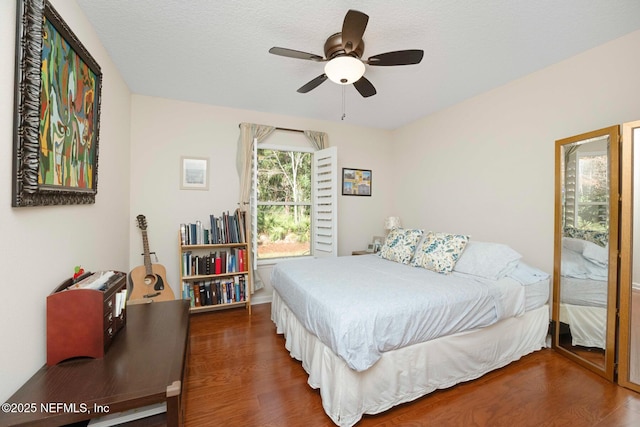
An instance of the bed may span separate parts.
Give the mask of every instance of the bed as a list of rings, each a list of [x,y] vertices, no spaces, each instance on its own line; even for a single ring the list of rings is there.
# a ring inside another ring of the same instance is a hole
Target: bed
[[[580,238],[564,237],[562,252],[560,299],[560,322],[567,325],[571,334],[571,345],[578,346],[606,349],[606,330],[608,283],[608,247],[604,243],[586,240],[584,235]]]
[[[319,389],[324,410],[336,425],[352,426],[366,414],[375,414],[439,389],[477,378],[490,371],[501,367],[545,346],[549,320],[549,275],[523,263],[519,254],[505,245],[480,242],[457,243],[458,251],[446,253],[451,244],[438,247],[428,234],[445,241],[452,235],[428,233],[424,236],[415,230],[400,230],[407,235],[414,231],[418,236],[399,240],[405,253],[401,257],[385,256],[385,249],[393,245],[393,230],[387,239],[380,254],[347,257],[294,260],[280,263],[273,269],[271,280],[273,286],[272,315],[277,333],[285,335],[285,346],[293,358],[300,360],[309,377],[308,382],[312,388]],[[487,250],[505,262],[491,266],[485,256]],[[421,256],[430,251],[437,261],[421,266]],[[448,256],[453,262],[441,261]]]

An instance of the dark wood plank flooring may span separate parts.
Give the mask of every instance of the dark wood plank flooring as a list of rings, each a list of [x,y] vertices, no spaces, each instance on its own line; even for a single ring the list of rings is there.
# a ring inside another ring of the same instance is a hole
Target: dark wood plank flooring
[[[323,410],[319,393],[308,386],[306,373],[299,362],[291,358],[284,346],[284,338],[275,334],[275,327],[270,318],[270,304],[254,305],[250,317],[244,308],[191,315],[189,367],[185,382],[185,427],[194,427],[218,425],[231,426],[334,426]],[[550,349],[543,349],[476,380],[432,393],[413,402],[401,405],[379,415],[366,415],[356,426],[555,426],[588,427],[640,426],[640,395],[609,382],[571,362]]]

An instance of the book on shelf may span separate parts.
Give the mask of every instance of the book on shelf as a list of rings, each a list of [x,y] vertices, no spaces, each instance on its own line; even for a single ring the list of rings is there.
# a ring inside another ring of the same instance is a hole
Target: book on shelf
[[[186,223],[180,224],[180,237],[182,245],[226,244],[233,243],[246,243],[246,213],[238,208],[232,214],[228,211],[222,213],[219,217],[212,214],[209,217],[208,227],[205,226],[202,221],[196,221],[192,223]]]
[[[200,288],[199,283],[196,282],[192,284],[193,288],[194,300],[196,308],[197,307],[201,306],[201,299]]]
[[[194,306],[195,308],[195,295],[193,287],[189,286],[189,291],[191,302],[191,306]]]
[[[200,302],[201,306],[205,306],[209,304],[208,303],[206,297],[206,292],[205,283],[203,282],[202,281],[199,285],[200,298]]]
[[[206,281],[204,282],[205,292],[205,305],[213,305],[211,283],[210,281]]]
[[[197,255],[190,251],[186,251],[182,253],[182,272],[185,277],[189,276],[210,275],[242,272],[246,271],[246,265],[247,250],[243,248],[228,248],[228,249],[217,251],[204,255]]]
[[[199,307],[226,304],[230,304],[236,302],[245,302],[247,299],[247,291],[246,287],[247,279],[246,275],[241,275],[230,278],[209,280],[205,281],[195,281],[193,282],[183,281],[182,285],[183,287],[182,292],[183,298],[191,298],[191,307]]]

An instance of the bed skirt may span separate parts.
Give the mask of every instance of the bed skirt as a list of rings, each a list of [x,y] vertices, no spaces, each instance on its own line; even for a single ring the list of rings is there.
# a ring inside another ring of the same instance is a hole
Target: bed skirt
[[[276,333],[285,335],[285,346],[292,357],[302,362],[302,366],[309,375],[308,384],[315,389],[319,389],[324,410],[336,425],[350,427],[357,423],[363,415],[380,413],[396,405],[414,400],[437,389],[447,388],[461,382],[475,379],[491,371],[504,366],[534,351],[544,348],[549,324],[549,305],[527,312],[522,317],[505,319],[489,327],[460,333],[384,353],[380,360],[368,370],[359,373],[351,369],[316,337],[305,330],[274,289],[273,295],[271,317],[276,325]]]
[[[602,349],[606,349],[606,335],[607,309],[602,307],[596,307],[584,306],[561,303],[559,313],[561,322],[569,325],[571,333],[573,346],[593,347]]]

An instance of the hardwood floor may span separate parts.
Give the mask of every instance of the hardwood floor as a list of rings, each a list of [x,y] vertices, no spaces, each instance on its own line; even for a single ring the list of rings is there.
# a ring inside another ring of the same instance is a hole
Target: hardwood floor
[[[299,362],[291,358],[284,346],[284,338],[275,334],[275,327],[270,318],[270,304],[253,306],[251,317],[243,308],[195,315],[191,317],[189,366],[185,383],[185,427],[194,427],[218,425],[231,426],[300,426],[309,427],[334,425],[322,409],[320,394],[307,385],[307,375]],[[540,426],[603,427],[640,425],[640,395],[609,382],[571,362],[549,349],[544,349],[473,381],[435,392],[377,415],[366,415],[356,426]]]

